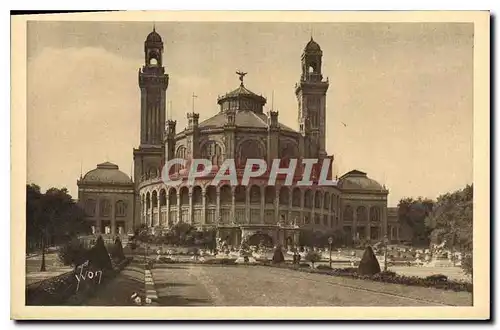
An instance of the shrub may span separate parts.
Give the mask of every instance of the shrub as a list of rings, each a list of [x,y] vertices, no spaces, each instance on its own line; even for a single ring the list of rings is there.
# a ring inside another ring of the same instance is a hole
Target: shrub
[[[125,255],[124,255],[122,243],[119,237],[118,236],[115,240],[114,244],[110,251],[113,258],[114,259],[120,261],[124,259],[125,259]]]
[[[463,270],[466,275],[472,275],[473,273],[473,257],[471,253],[466,255],[463,257],[461,266]]]
[[[299,267],[302,268],[310,268],[310,265],[307,263],[300,263]]]
[[[447,276],[446,276],[442,274],[435,274],[426,277],[425,280],[438,283],[443,282],[447,282],[448,280]]]
[[[280,246],[277,246],[274,250],[273,254],[272,263],[280,263],[284,262],[284,257]]]
[[[308,252],[305,257],[305,260],[311,262],[312,266],[312,268],[314,268],[314,264],[315,262],[319,262],[321,259],[321,255],[317,252],[312,250]]]
[[[236,263],[236,259],[232,258],[223,258],[219,259],[209,259],[203,262],[203,264],[213,264],[230,265],[235,265]]]
[[[79,265],[85,262],[88,258],[89,250],[85,248],[83,244],[77,239],[73,239],[60,247],[58,251],[58,257],[61,262],[65,265],[71,265],[76,268]]]
[[[90,264],[96,268],[101,270],[106,269],[112,269],[112,264],[108,252],[106,248],[103,240],[100,235],[97,239],[95,244],[89,252],[89,260]]]
[[[326,265],[318,265],[316,268],[316,269],[321,270],[332,270],[332,268],[330,266]]]
[[[375,256],[371,247],[372,246],[368,246],[365,250],[365,251],[358,267],[358,274],[363,275],[373,275],[379,273],[380,273],[381,270],[378,261]]]

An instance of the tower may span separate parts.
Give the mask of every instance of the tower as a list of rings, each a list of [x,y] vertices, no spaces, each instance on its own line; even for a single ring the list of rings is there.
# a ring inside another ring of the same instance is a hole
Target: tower
[[[168,85],[168,74],[165,74],[165,70],[162,59],[163,49],[163,43],[160,35],[154,30],[148,35],[144,44],[144,49],[145,61],[144,65],[139,71],[139,85],[141,93],[141,145],[156,146],[161,146],[163,143],[163,135],[165,119],[166,93]]]
[[[166,91],[168,86],[169,76],[165,72],[162,55],[164,50],[162,38],[154,29],[147,37],[144,43],[144,65],[139,69],[138,76],[138,82],[141,94],[140,117],[141,115],[140,142],[139,147],[133,150],[134,162],[134,179],[136,195],[134,225],[138,225],[140,217],[140,199],[138,193],[138,185],[142,181],[161,177],[165,145],[163,140],[165,127]]]
[[[302,70],[300,80],[296,85],[295,92],[298,103],[298,119],[299,125],[303,138],[305,157],[323,159],[327,156],[326,149],[325,125],[326,119],[326,95],[329,85],[328,79],[324,82],[322,72],[322,51],[319,45],[311,38],[304,49],[301,59],[301,64]]]

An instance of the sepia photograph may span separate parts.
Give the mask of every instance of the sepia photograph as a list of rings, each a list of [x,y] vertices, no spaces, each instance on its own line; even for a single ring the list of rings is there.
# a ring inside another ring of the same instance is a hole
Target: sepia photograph
[[[489,12],[245,12],[135,12],[38,15],[12,18],[12,192],[12,270],[12,319],[36,318],[141,319],[266,318],[360,319],[366,318],[489,318],[490,291],[489,128]]]

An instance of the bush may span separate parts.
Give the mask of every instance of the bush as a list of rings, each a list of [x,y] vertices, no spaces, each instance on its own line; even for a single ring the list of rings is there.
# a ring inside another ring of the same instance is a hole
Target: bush
[[[377,259],[376,258],[370,245],[365,250],[365,251],[358,267],[358,274],[363,275],[373,275],[381,272],[380,266]]]
[[[332,268],[330,266],[326,265],[318,265],[316,268],[316,269],[321,270],[332,270]]]
[[[106,248],[103,240],[100,235],[97,239],[95,244],[89,252],[89,261],[92,266],[96,268],[101,270],[106,269],[113,269],[112,264],[108,252]]]
[[[273,254],[272,263],[281,263],[285,261],[282,251],[280,246],[277,246],[274,250]]]
[[[425,280],[438,283],[445,282],[449,281],[448,280],[447,276],[446,276],[442,274],[435,274],[426,277]]]
[[[113,258],[114,259],[118,261],[125,259],[125,255],[124,255],[122,243],[119,237],[118,236],[115,240],[114,244],[111,249],[110,251]]]
[[[89,250],[85,248],[83,244],[77,239],[73,239],[60,247],[58,251],[58,257],[61,262],[65,265],[71,265],[76,268],[79,265],[84,263],[88,259]]]
[[[472,275],[473,273],[473,258],[472,253],[465,255],[463,259],[462,258],[462,262],[461,266],[463,270],[466,275]]]
[[[232,258],[222,258],[220,259],[209,259],[203,262],[203,264],[212,264],[229,265],[236,265],[236,259]]]
[[[317,252],[312,250],[308,252],[305,257],[305,260],[311,262],[312,266],[312,268],[314,268],[314,264],[315,262],[319,262],[321,259],[321,255]]]
[[[302,268],[310,268],[310,265],[307,263],[300,263],[299,267]]]

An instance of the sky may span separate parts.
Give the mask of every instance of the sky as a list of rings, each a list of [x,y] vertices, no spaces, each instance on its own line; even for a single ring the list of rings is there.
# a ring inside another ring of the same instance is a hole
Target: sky
[[[339,176],[356,168],[389,188],[388,205],[395,206],[402,197],[434,197],[473,182],[473,25],[469,23],[267,23],[223,22],[155,22],[156,30],[164,40],[163,62],[170,79],[166,97],[171,104],[170,117],[176,120],[178,132],[187,125],[186,114],[192,110],[192,93],[197,94],[195,110],[203,121],[218,112],[217,97],[237,87],[239,83],[235,70],[245,70],[245,87],[268,98],[267,111],[273,103],[282,124],[297,129],[297,103],[293,88],[300,76],[302,50],[312,35],[323,51],[323,75],[329,79],[326,114],[326,144],[328,153],[334,155],[334,173]],[[27,102],[27,181],[41,186],[43,190],[53,187],[66,187],[76,199],[78,178],[104,161],[114,162],[128,175],[133,168],[132,149],[140,144],[140,93],[138,85],[138,70],[144,63],[144,40],[152,28],[152,22],[118,22],[28,21]]]

